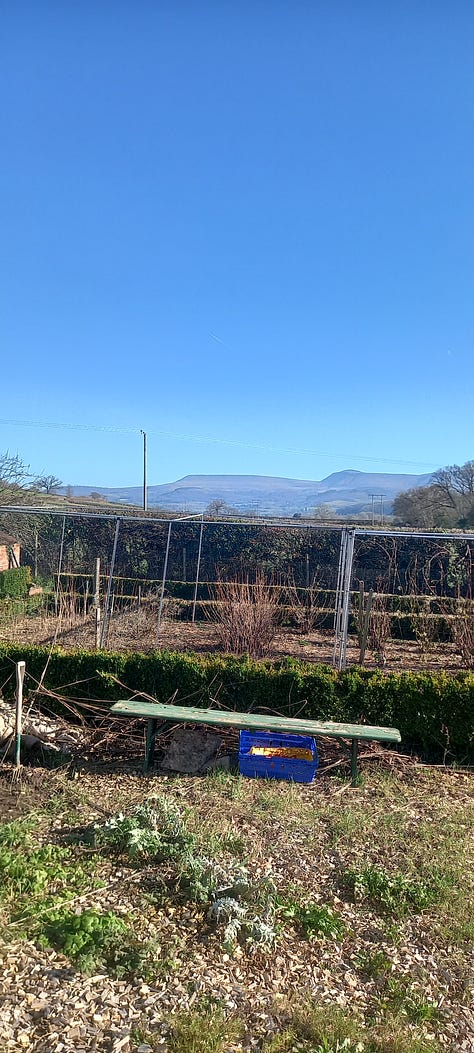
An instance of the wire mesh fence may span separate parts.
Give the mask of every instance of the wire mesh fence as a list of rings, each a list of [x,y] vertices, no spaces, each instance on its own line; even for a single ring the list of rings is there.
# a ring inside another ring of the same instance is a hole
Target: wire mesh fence
[[[358,662],[390,668],[436,667],[467,668],[474,667],[473,538],[466,534],[427,535],[328,527],[317,524],[207,521],[202,517],[175,519],[41,513],[3,511],[0,534],[21,544],[21,566],[30,568],[30,581],[23,595],[8,595],[0,571],[0,628],[3,639],[116,649],[145,649],[156,648],[241,651],[235,626],[225,634],[222,623],[237,609],[264,632],[263,606],[272,611],[272,629],[265,628],[266,638],[248,642],[247,653],[280,657],[294,656],[311,661]]]

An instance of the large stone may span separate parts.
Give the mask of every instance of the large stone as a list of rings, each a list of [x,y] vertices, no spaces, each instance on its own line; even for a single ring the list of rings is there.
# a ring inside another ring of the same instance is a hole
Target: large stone
[[[223,741],[220,735],[200,729],[188,728],[180,728],[174,734],[171,740],[167,744],[164,757],[161,762],[161,767],[166,770],[192,774],[205,770],[210,761],[216,758]]]

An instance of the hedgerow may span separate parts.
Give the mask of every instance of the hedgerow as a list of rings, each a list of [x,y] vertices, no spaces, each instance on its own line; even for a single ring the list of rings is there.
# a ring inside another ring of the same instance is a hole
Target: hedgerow
[[[225,655],[203,655],[158,651],[144,654],[62,650],[4,644],[0,648],[0,684],[6,697],[12,697],[15,689],[14,662],[25,660],[30,690],[39,681],[47,664],[43,685],[76,702],[95,700],[107,704],[127,697],[127,690],[117,684],[118,679],[132,692],[144,692],[163,702],[173,698],[178,703],[204,707],[212,705],[217,693],[220,705],[232,710],[277,712],[291,717],[297,714],[312,719],[359,722],[400,728],[403,748],[416,751],[425,759],[464,763],[474,760],[473,712],[474,708],[474,673],[462,672],[452,676],[444,672],[416,672],[386,673],[355,667],[339,672],[329,666],[306,663],[290,658],[279,661],[257,661]],[[61,711],[61,703],[49,697],[47,706]]]

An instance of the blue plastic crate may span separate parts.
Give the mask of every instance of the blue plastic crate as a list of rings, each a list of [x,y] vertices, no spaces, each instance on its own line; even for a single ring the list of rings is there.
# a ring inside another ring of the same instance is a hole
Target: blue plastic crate
[[[241,774],[250,777],[257,777],[281,779],[304,783],[309,783],[313,781],[318,765],[318,757],[316,745],[314,738],[307,736],[273,733],[241,731],[239,745],[239,770]],[[255,746],[270,748],[294,748],[311,750],[312,756],[312,761],[297,758],[285,757],[267,757],[250,754],[250,750]]]

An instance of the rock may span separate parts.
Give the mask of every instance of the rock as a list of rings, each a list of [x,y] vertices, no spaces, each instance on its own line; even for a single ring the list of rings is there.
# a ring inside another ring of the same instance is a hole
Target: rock
[[[194,774],[206,769],[211,760],[215,759],[223,741],[220,735],[194,728],[179,728],[167,746],[164,758],[161,762],[161,769],[183,773]]]
[[[205,772],[209,772],[217,770],[223,770],[227,771],[230,769],[231,759],[229,755],[223,755],[212,759],[206,766],[204,770]]]

